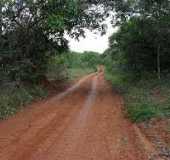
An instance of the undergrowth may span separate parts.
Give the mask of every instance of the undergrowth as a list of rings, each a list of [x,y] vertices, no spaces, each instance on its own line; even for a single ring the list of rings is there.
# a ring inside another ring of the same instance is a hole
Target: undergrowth
[[[45,78],[44,80],[48,82],[55,83],[62,82],[67,83],[68,81],[72,81],[90,73],[96,71],[96,67],[98,63],[99,55],[96,53],[79,54],[77,53],[68,53],[64,54],[55,56],[50,59],[47,68],[47,72],[43,73]],[[4,119],[14,114],[24,107],[25,106],[26,106],[33,101],[40,98],[40,99],[45,97],[48,95],[48,91],[36,83],[34,84],[30,83],[22,86],[22,82],[18,81],[16,86],[16,82],[12,81],[9,80],[9,77],[1,73],[5,73],[4,71],[0,73],[0,91],[1,89],[0,96],[0,119]],[[96,61],[95,63],[92,61]],[[59,85],[61,84],[56,84]]]
[[[35,85],[33,86],[26,87],[24,86],[16,87],[12,86],[11,88],[10,85],[7,89],[7,87],[1,87],[0,100],[0,119],[4,119],[14,114],[19,110],[25,106],[26,105],[32,102],[33,100],[43,98],[47,96],[48,92],[40,86]]]
[[[155,78],[150,78],[146,79],[146,77],[139,80],[134,80],[132,75],[130,73],[126,72],[127,73],[117,70],[113,71],[106,71],[106,79],[110,81],[113,85],[114,89],[115,87],[119,89],[123,95],[125,100],[125,109],[129,118],[134,122],[138,122],[147,121],[153,118],[161,118],[170,117],[170,85],[169,78],[163,78],[159,80]]]

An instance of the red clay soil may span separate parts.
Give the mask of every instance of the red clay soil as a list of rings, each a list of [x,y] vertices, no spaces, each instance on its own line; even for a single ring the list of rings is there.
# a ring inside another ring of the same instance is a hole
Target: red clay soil
[[[140,132],[138,128],[125,119],[122,112],[123,102],[122,97],[118,94],[113,92],[111,86],[103,79],[103,73],[92,74],[83,78],[65,92],[55,96],[46,101],[39,102],[33,105],[7,120],[0,123],[0,160],[149,160],[151,153],[155,152],[154,148]]]
[[[146,135],[147,139],[154,144],[155,148],[157,148],[158,152],[159,152],[159,156],[164,158],[166,160],[170,160],[170,119],[164,118],[160,118],[162,119],[153,119],[150,121],[146,123],[147,122],[142,123],[138,125],[142,133]]]

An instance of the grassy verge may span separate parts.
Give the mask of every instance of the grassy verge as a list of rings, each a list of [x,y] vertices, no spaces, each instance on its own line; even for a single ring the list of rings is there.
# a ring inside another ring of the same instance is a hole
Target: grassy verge
[[[117,71],[114,72],[106,72],[106,79],[112,82],[113,86],[118,86],[119,90],[121,90],[124,96],[125,102],[125,108],[127,112],[128,117],[134,122],[140,122],[149,120],[152,118],[157,117],[155,118],[164,117],[170,117],[170,83],[167,77],[161,80],[151,79],[145,80],[147,79],[143,79],[139,81],[132,81],[130,74],[125,73]]]
[[[71,80],[71,81],[79,78],[91,73],[95,72],[95,69],[91,68],[71,68],[69,69],[68,70],[69,76],[69,80]]]
[[[36,85],[25,86],[21,85],[19,86],[21,87],[17,87],[10,84],[9,86],[0,87],[1,92],[0,93],[0,120],[5,119],[10,116],[15,114],[25,106],[29,104],[35,100],[41,99],[47,97],[48,93],[48,91],[40,86]],[[83,69],[81,68],[72,68],[67,71],[68,73],[68,80],[71,81],[88,74],[94,72],[94,69],[88,68]],[[62,72],[58,72],[54,67],[53,70],[48,74],[49,80],[53,80],[57,78],[61,78],[66,79],[65,76],[65,72],[64,75],[64,76]],[[58,74],[59,73],[61,73],[62,75],[62,76]],[[64,72],[66,71],[64,70],[62,71]]]
[[[0,100],[0,119],[4,119],[14,114],[24,106],[32,102],[33,100],[43,98],[47,96],[47,91],[39,86],[32,86],[26,87],[22,86],[20,87],[1,87]]]

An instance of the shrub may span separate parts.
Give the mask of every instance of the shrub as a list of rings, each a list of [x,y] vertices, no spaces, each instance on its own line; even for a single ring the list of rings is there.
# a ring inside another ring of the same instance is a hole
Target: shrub
[[[32,86],[26,87],[22,86],[18,88],[18,87],[1,88],[0,99],[0,119],[3,119],[8,117],[9,116],[14,114],[20,109],[24,106],[28,104],[34,100],[34,99],[41,98],[47,96],[47,91],[42,88],[39,86]]]
[[[108,71],[106,73],[106,79],[110,81],[113,85],[113,88],[119,89],[124,97],[125,101],[125,109],[129,118],[134,122],[140,122],[149,120],[155,117],[170,117],[170,87],[169,78],[167,77],[162,78],[164,79],[159,80],[151,76],[147,77],[137,80],[132,77],[134,76],[127,72],[125,73],[121,71],[123,70],[112,70],[112,72]]]

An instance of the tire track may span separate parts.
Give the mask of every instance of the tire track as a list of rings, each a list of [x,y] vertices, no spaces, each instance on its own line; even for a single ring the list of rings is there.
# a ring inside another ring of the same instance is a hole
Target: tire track
[[[17,138],[12,139],[8,145],[2,147],[2,149],[0,152],[0,159],[4,160],[9,159],[13,160],[15,159],[19,159],[23,160],[22,156],[23,157],[27,157],[30,156],[28,149],[31,148],[35,148],[48,138],[53,130],[56,126],[58,127],[61,122],[64,124],[68,123],[72,118],[72,114],[78,113],[77,112],[77,108],[79,109],[79,103],[81,103],[77,101],[77,107],[70,107],[67,105],[69,105],[68,101],[73,101],[77,99],[86,99],[87,93],[83,91],[81,95],[80,92],[81,88],[84,88],[84,86],[89,86],[90,80],[93,75],[90,75],[82,79],[75,85],[66,91],[57,96],[53,98],[48,102],[42,105],[46,106],[45,110],[41,111],[37,114],[39,115],[28,121],[32,125],[25,128],[27,129],[19,129],[19,133],[14,136]],[[22,150],[23,150],[23,152],[25,147],[25,152],[21,153],[17,151]],[[5,138],[0,137],[1,143],[2,142],[2,138],[5,142]],[[60,132],[62,133],[62,131],[66,128],[62,128]],[[63,98],[67,98],[67,99],[66,103]],[[88,92],[89,88],[87,87],[86,89]],[[68,109],[68,111],[64,110]],[[27,156],[24,155],[26,154]]]

